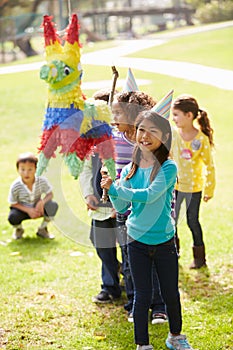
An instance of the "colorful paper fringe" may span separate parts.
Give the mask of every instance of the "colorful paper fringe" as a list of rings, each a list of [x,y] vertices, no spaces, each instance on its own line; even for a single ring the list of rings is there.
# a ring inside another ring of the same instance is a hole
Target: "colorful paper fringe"
[[[111,176],[114,180],[116,174],[114,156],[114,146],[112,138],[112,130],[109,124],[111,117],[111,111],[108,105],[103,101],[96,101],[93,99],[86,99],[81,90],[82,67],[80,61],[79,25],[77,15],[73,13],[70,25],[68,25],[64,46],[62,46],[61,41],[55,30],[55,26],[50,16],[44,16],[44,20],[42,25],[44,29],[45,51],[47,64],[40,68],[40,77],[48,83],[48,98],[44,121],[42,130],[39,159],[37,169],[37,174],[40,175],[45,171],[49,163],[49,159],[56,156],[56,151],[59,147],[59,152],[63,155],[66,166],[67,165],[72,176],[77,179],[83,167],[83,163],[94,150],[98,152],[104,164],[108,169]]]

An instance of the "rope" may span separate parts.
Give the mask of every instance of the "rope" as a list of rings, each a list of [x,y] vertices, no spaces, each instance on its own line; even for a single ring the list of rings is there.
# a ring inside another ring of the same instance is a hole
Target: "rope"
[[[72,16],[71,9],[71,0],[67,0],[68,12],[69,20],[69,24],[71,20],[71,14]],[[58,31],[57,32],[59,36],[63,36],[65,34],[66,30],[66,27],[65,29]]]
[[[68,11],[69,19],[71,19],[71,0],[68,0]]]

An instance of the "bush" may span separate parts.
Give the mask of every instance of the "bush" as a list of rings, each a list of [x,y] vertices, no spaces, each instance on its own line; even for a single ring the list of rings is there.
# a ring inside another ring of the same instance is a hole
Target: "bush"
[[[195,17],[202,23],[207,23],[224,21],[231,20],[233,19],[233,2],[232,0],[228,0],[226,1],[221,1],[223,2],[217,1],[213,1],[202,6],[197,9]]]

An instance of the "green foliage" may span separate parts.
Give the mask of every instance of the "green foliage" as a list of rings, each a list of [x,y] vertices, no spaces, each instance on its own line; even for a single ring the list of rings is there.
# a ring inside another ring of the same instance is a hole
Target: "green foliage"
[[[123,305],[126,300],[125,293],[120,301],[109,305],[98,306],[92,303],[92,296],[98,293],[100,288],[100,262],[89,240],[90,219],[87,215],[85,204],[80,194],[78,182],[71,177],[61,161],[52,160],[47,175],[54,186],[55,196],[60,206],[57,218],[49,230],[57,235],[54,241],[47,241],[36,237],[35,232],[40,220],[25,222],[25,238],[21,241],[11,241],[12,229],[7,221],[8,208],[7,199],[9,186],[16,176],[15,159],[20,152],[37,150],[43,117],[46,94],[46,86],[39,78],[39,71],[31,71],[0,76],[1,116],[0,143],[0,185],[1,189],[0,206],[0,275],[1,295],[0,312],[1,316],[0,333],[0,348],[7,350],[55,350],[59,349],[72,350],[135,350],[133,339],[133,325],[128,323]],[[150,85],[138,86],[159,100],[172,86],[175,90],[175,96],[185,92],[195,96],[202,107],[208,110],[215,131],[216,153],[217,185],[215,197],[208,203],[202,203],[200,217],[203,227],[207,253],[208,269],[190,271],[188,267],[191,261],[191,235],[186,225],[185,217],[182,218],[179,228],[181,242],[180,275],[179,279],[183,314],[183,329],[193,347],[200,350],[232,350],[233,338],[232,329],[233,325],[232,250],[233,223],[232,218],[232,155],[233,143],[232,134],[233,126],[232,109],[233,91],[227,91],[193,82],[158,74],[134,70],[134,74],[137,79],[146,79],[150,81]],[[110,69],[105,67],[84,65],[84,81],[97,81],[101,79],[111,79]],[[165,349],[164,343],[168,330],[168,324],[154,326],[149,324],[151,342],[157,350]],[[216,36],[225,43],[226,31],[210,31],[208,40],[203,32],[203,45],[210,56],[206,64],[212,63],[213,45],[208,46],[208,42],[213,43]],[[179,53],[180,43],[173,39],[170,43],[174,60]],[[193,60],[192,40],[188,39],[188,44],[191,45],[190,57],[185,53],[185,60]],[[126,78],[127,68],[119,68],[120,79]],[[156,58],[159,48],[150,48],[152,56]],[[83,91],[88,97],[95,91]],[[225,59],[228,65],[227,55],[222,55],[222,63]],[[202,37],[199,33],[198,41],[202,42]]]
[[[222,21],[232,20],[233,18],[233,2],[232,0],[220,1],[215,0],[208,3],[204,4],[197,9],[195,16],[201,23],[221,22]]]

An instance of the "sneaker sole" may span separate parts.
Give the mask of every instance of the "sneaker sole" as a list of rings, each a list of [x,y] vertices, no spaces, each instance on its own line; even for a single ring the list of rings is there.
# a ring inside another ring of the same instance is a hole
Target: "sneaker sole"
[[[152,326],[153,325],[156,324],[163,324],[168,322],[168,320],[159,319],[155,319],[151,321]]]
[[[105,304],[110,303],[113,301],[111,300],[101,300],[101,301],[97,299],[94,297],[93,299],[92,297],[92,302],[100,304]]]

